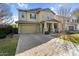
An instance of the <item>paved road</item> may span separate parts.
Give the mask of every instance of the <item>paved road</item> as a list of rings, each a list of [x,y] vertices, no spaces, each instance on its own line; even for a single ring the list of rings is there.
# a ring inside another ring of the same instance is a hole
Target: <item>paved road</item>
[[[16,54],[24,51],[32,48],[39,45],[44,43],[52,39],[53,38],[55,38],[50,35],[38,34],[21,34],[19,38],[18,45],[16,50]]]

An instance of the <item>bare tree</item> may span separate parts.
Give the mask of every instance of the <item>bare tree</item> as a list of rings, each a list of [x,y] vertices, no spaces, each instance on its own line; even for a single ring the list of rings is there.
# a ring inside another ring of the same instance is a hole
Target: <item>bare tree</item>
[[[79,8],[76,8],[76,9],[72,11],[71,16],[76,18],[78,23],[79,23]]]
[[[0,24],[4,24],[2,23],[6,24],[14,22],[13,21],[12,17],[12,13],[9,5],[5,3],[0,3]]]
[[[79,17],[79,8],[76,8],[76,9],[72,11],[71,15],[77,17]]]
[[[70,15],[71,8],[65,7],[66,6],[62,6],[57,9],[57,14],[62,16],[67,17]]]
[[[57,14],[61,16],[62,16],[63,21],[62,22],[62,30],[63,28],[62,33],[66,32],[65,31],[65,20],[67,20],[63,17],[70,17],[71,8],[65,7],[66,6],[62,6],[57,9]]]

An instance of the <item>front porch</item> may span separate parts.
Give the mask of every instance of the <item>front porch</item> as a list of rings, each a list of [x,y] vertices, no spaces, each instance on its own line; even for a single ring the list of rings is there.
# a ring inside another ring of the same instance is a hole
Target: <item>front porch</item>
[[[45,34],[45,32],[52,33],[59,33],[60,32],[59,23],[60,22],[54,21],[44,21],[40,23],[41,27],[40,25],[41,31],[41,32]]]

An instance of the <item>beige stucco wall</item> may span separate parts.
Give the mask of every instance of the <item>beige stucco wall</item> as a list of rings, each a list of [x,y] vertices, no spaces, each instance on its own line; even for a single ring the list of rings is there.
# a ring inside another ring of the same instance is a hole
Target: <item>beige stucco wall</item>
[[[41,11],[38,15],[37,20],[40,21],[46,20],[46,17],[48,14],[49,18],[53,19],[54,17],[53,18],[54,14],[50,11],[46,10]]]

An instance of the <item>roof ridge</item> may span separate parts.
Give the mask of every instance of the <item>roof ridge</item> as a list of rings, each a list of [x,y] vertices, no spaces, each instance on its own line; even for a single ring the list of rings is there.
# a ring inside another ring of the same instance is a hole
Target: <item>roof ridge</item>
[[[38,10],[36,11],[46,10],[50,10],[54,15],[55,13],[49,8],[32,8],[34,9],[29,9],[25,10],[21,9],[17,9],[20,11],[33,11]]]

